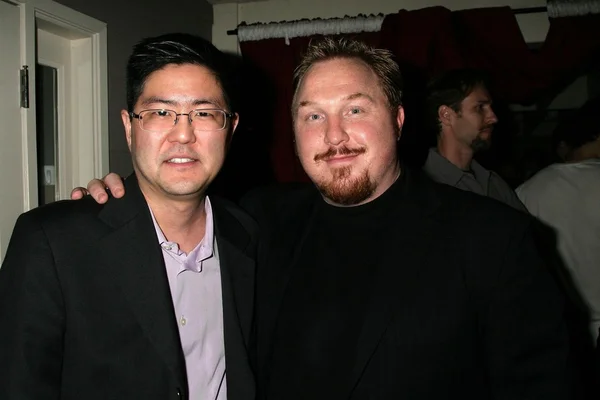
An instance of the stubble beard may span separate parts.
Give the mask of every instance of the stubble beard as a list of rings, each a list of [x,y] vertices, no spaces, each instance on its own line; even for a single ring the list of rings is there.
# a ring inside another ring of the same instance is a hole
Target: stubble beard
[[[474,154],[481,151],[488,150],[491,146],[492,135],[491,132],[492,126],[486,126],[485,129],[490,129],[490,133],[489,133],[487,138],[483,138],[482,135],[483,130],[479,132],[476,137],[472,140],[470,144],[470,148],[471,148]]]
[[[470,146],[473,151],[473,153],[476,153],[481,151],[488,150],[491,146],[491,138],[487,139],[484,139],[479,136],[478,136],[471,142]]]
[[[316,186],[324,197],[333,203],[345,206],[350,206],[358,204],[369,198],[375,192],[376,186],[371,180],[367,169],[356,178],[352,178],[352,167],[348,166],[347,167],[337,168],[331,171],[332,179],[326,182],[316,182]]]

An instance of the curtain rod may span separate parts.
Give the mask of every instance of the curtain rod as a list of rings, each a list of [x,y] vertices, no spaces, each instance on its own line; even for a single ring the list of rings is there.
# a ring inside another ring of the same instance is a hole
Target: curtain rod
[[[547,7],[541,6],[539,7],[532,7],[520,8],[514,9],[512,10],[515,15],[522,14],[527,14],[545,12],[547,11]],[[237,35],[238,31],[237,29],[232,29],[234,30],[227,30],[227,35],[231,36],[236,35]]]

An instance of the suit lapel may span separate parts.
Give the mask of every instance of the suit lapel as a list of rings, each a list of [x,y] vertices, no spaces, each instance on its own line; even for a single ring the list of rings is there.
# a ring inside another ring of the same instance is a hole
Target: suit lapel
[[[231,213],[218,198],[211,199],[221,274],[223,304],[224,336],[227,376],[228,399],[243,399],[253,397],[254,387],[254,376],[249,366],[250,362],[248,349],[254,314],[255,240],[236,218]]]
[[[223,287],[225,321],[231,328],[235,327],[241,333],[245,343],[248,344],[252,322],[254,303],[254,295],[255,255],[251,245],[253,241],[249,234],[224,206],[219,200],[211,197],[213,209],[213,215],[218,248]]]
[[[100,218],[106,223],[114,228],[113,232],[101,239],[100,248],[106,248],[104,264],[108,266],[108,272],[118,281],[132,311],[142,328],[146,336],[169,367],[183,390],[187,392],[187,382],[184,359],[163,258],[147,204],[139,188],[136,178],[132,175],[125,181],[126,195],[121,199],[111,199],[100,214]]]
[[[261,356],[259,360],[259,371],[266,372],[270,369],[268,365],[276,349],[273,343],[281,308],[290,278],[297,265],[301,251],[308,236],[316,214],[316,201],[320,200],[319,194],[311,186],[310,190],[300,194],[296,204],[290,204],[290,208],[294,210],[287,220],[277,225],[277,231],[264,233],[270,237],[262,237],[263,243],[268,243],[269,247],[262,249],[259,261],[258,280],[260,285],[257,293],[258,303],[257,315],[260,320],[257,325],[262,331],[258,332],[258,352]],[[266,385],[265,376],[259,376],[260,383]],[[285,235],[278,230],[285,229]]]

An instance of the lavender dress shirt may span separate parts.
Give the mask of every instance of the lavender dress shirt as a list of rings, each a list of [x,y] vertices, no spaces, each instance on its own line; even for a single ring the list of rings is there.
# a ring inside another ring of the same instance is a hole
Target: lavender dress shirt
[[[168,241],[159,227],[151,210],[152,218],[162,250],[182,346],[185,358],[190,397],[191,400],[209,399],[227,400],[222,297],[220,266],[214,229],[212,209],[210,201],[206,196],[205,201],[206,220],[205,237],[188,255],[181,251],[177,243]]]

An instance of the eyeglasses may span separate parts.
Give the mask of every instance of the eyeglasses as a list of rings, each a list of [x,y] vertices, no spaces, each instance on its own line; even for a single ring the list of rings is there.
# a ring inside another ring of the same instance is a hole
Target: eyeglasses
[[[159,109],[141,110],[138,115],[134,112],[129,112],[130,117],[138,119],[141,129],[145,131],[162,133],[167,132],[174,128],[178,121],[180,116],[184,115],[188,117],[189,122],[195,131],[211,131],[222,130],[226,127],[228,118],[231,118],[235,115],[220,109],[197,109],[193,110],[188,113],[177,113],[173,110]]]

